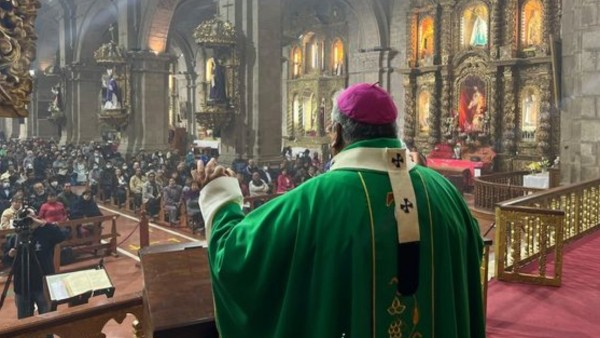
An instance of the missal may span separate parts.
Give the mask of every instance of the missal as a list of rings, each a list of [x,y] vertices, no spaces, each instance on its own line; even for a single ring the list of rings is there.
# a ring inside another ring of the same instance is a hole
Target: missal
[[[107,273],[104,269],[91,269],[47,276],[45,276],[48,288],[49,296],[52,301],[59,301],[72,298],[89,292],[96,293],[95,291],[111,289],[113,286]]]

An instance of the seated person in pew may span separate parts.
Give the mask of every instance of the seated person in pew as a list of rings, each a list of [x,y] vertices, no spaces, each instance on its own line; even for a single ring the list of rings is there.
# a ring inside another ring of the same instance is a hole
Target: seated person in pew
[[[77,201],[74,205],[71,211],[71,219],[78,219],[90,217],[103,216],[97,204],[93,199],[91,190],[85,190]],[[88,237],[92,235],[95,227],[100,227],[100,224],[92,224],[88,225],[77,226],[78,237]]]
[[[66,181],[63,185],[63,191],[57,196],[57,200],[62,203],[66,210],[68,215],[70,215],[70,211],[79,198],[78,194],[73,193],[71,187],[71,183]]]
[[[61,222],[67,220],[67,213],[62,203],[57,201],[57,197],[55,191],[49,191],[47,195],[47,202],[42,205],[38,213],[38,217],[46,222],[51,223],[56,223]]]
[[[176,184],[176,181],[174,177],[170,178],[167,186],[163,188],[163,197],[164,205],[163,203],[164,210],[167,214],[171,226],[176,226],[178,221],[179,213],[179,209],[181,205],[182,197],[182,187]]]

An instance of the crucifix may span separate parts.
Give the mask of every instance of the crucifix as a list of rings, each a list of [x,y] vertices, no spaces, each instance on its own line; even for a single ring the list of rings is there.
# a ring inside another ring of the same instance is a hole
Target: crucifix
[[[226,4],[222,5],[221,7],[226,9],[226,20],[229,21],[229,7],[233,7],[234,5],[235,4],[231,4],[229,0],[227,0]],[[236,20],[231,20],[231,21],[235,21]]]

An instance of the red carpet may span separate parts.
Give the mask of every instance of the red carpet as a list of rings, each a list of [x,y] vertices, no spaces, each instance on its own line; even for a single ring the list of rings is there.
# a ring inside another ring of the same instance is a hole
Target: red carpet
[[[562,286],[558,288],[499,282],[494,280],[490,282],[488,293],[487,338],[596,338],[600,337],[600,230],[568,245],[564,251]]]

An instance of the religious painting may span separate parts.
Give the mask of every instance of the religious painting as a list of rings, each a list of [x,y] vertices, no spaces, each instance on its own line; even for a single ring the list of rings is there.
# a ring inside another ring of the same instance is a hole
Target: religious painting
[[[461,20],[461,45],[464,47],[485,47],[488,45],[489,37],[489,14],[487,6],[481,3],[477,3],[466,8],[463,13]]]
[[[419,25],[419,46],[418,51],[420,60],[428,57],[433,56],[434,50],[434,21],[431,16],[427,16],[422,18]]]
[[[469,76],[464,80],[460,86],[458,111],[459,109],[459,128],[461,132],[469,133],[474,132],[484,132],[486,129],[487,120],[486,116],[487,110],[487,99],[486,86],[485,82],[476,76]]]
[[[419,93],[418,99],[418,107],[417,111],[418,117],[418,128],[419,132],[425,134],[429,133],[430,128],[429,124],[430,110],[431,95],[429,91],[424,90]]]
[[[119,82],[119,77],[113,68],[108,68],[102,76],[101,80],[102,84],[102,110],[118,110],[122,109],[123,105],[122,97],[121,86]]]
[[[533,135],[535,132],[538,126],[541,104],[539,90],[533,86],[529,86],[522,89],[521,100],[521,130],[525,138],[529,138],[533,139]],[[531,137],[527,137],[528,134]]]
[[[292,78],[297,78],[301,76],[302,72],[302,63],[303,61],[301,48],[297,47],[294,47],[292,53]]]
[[[543,5],[541,0],[528,0],[523,6],[521,16],[521,40],[524,47],[536,46],[542,44],[543,34]]]
[[[343,75],[344,71],[344,47],[343,43],[341,39],[337,38],[334,43],[333,46],[333,74],[338,76]]]

